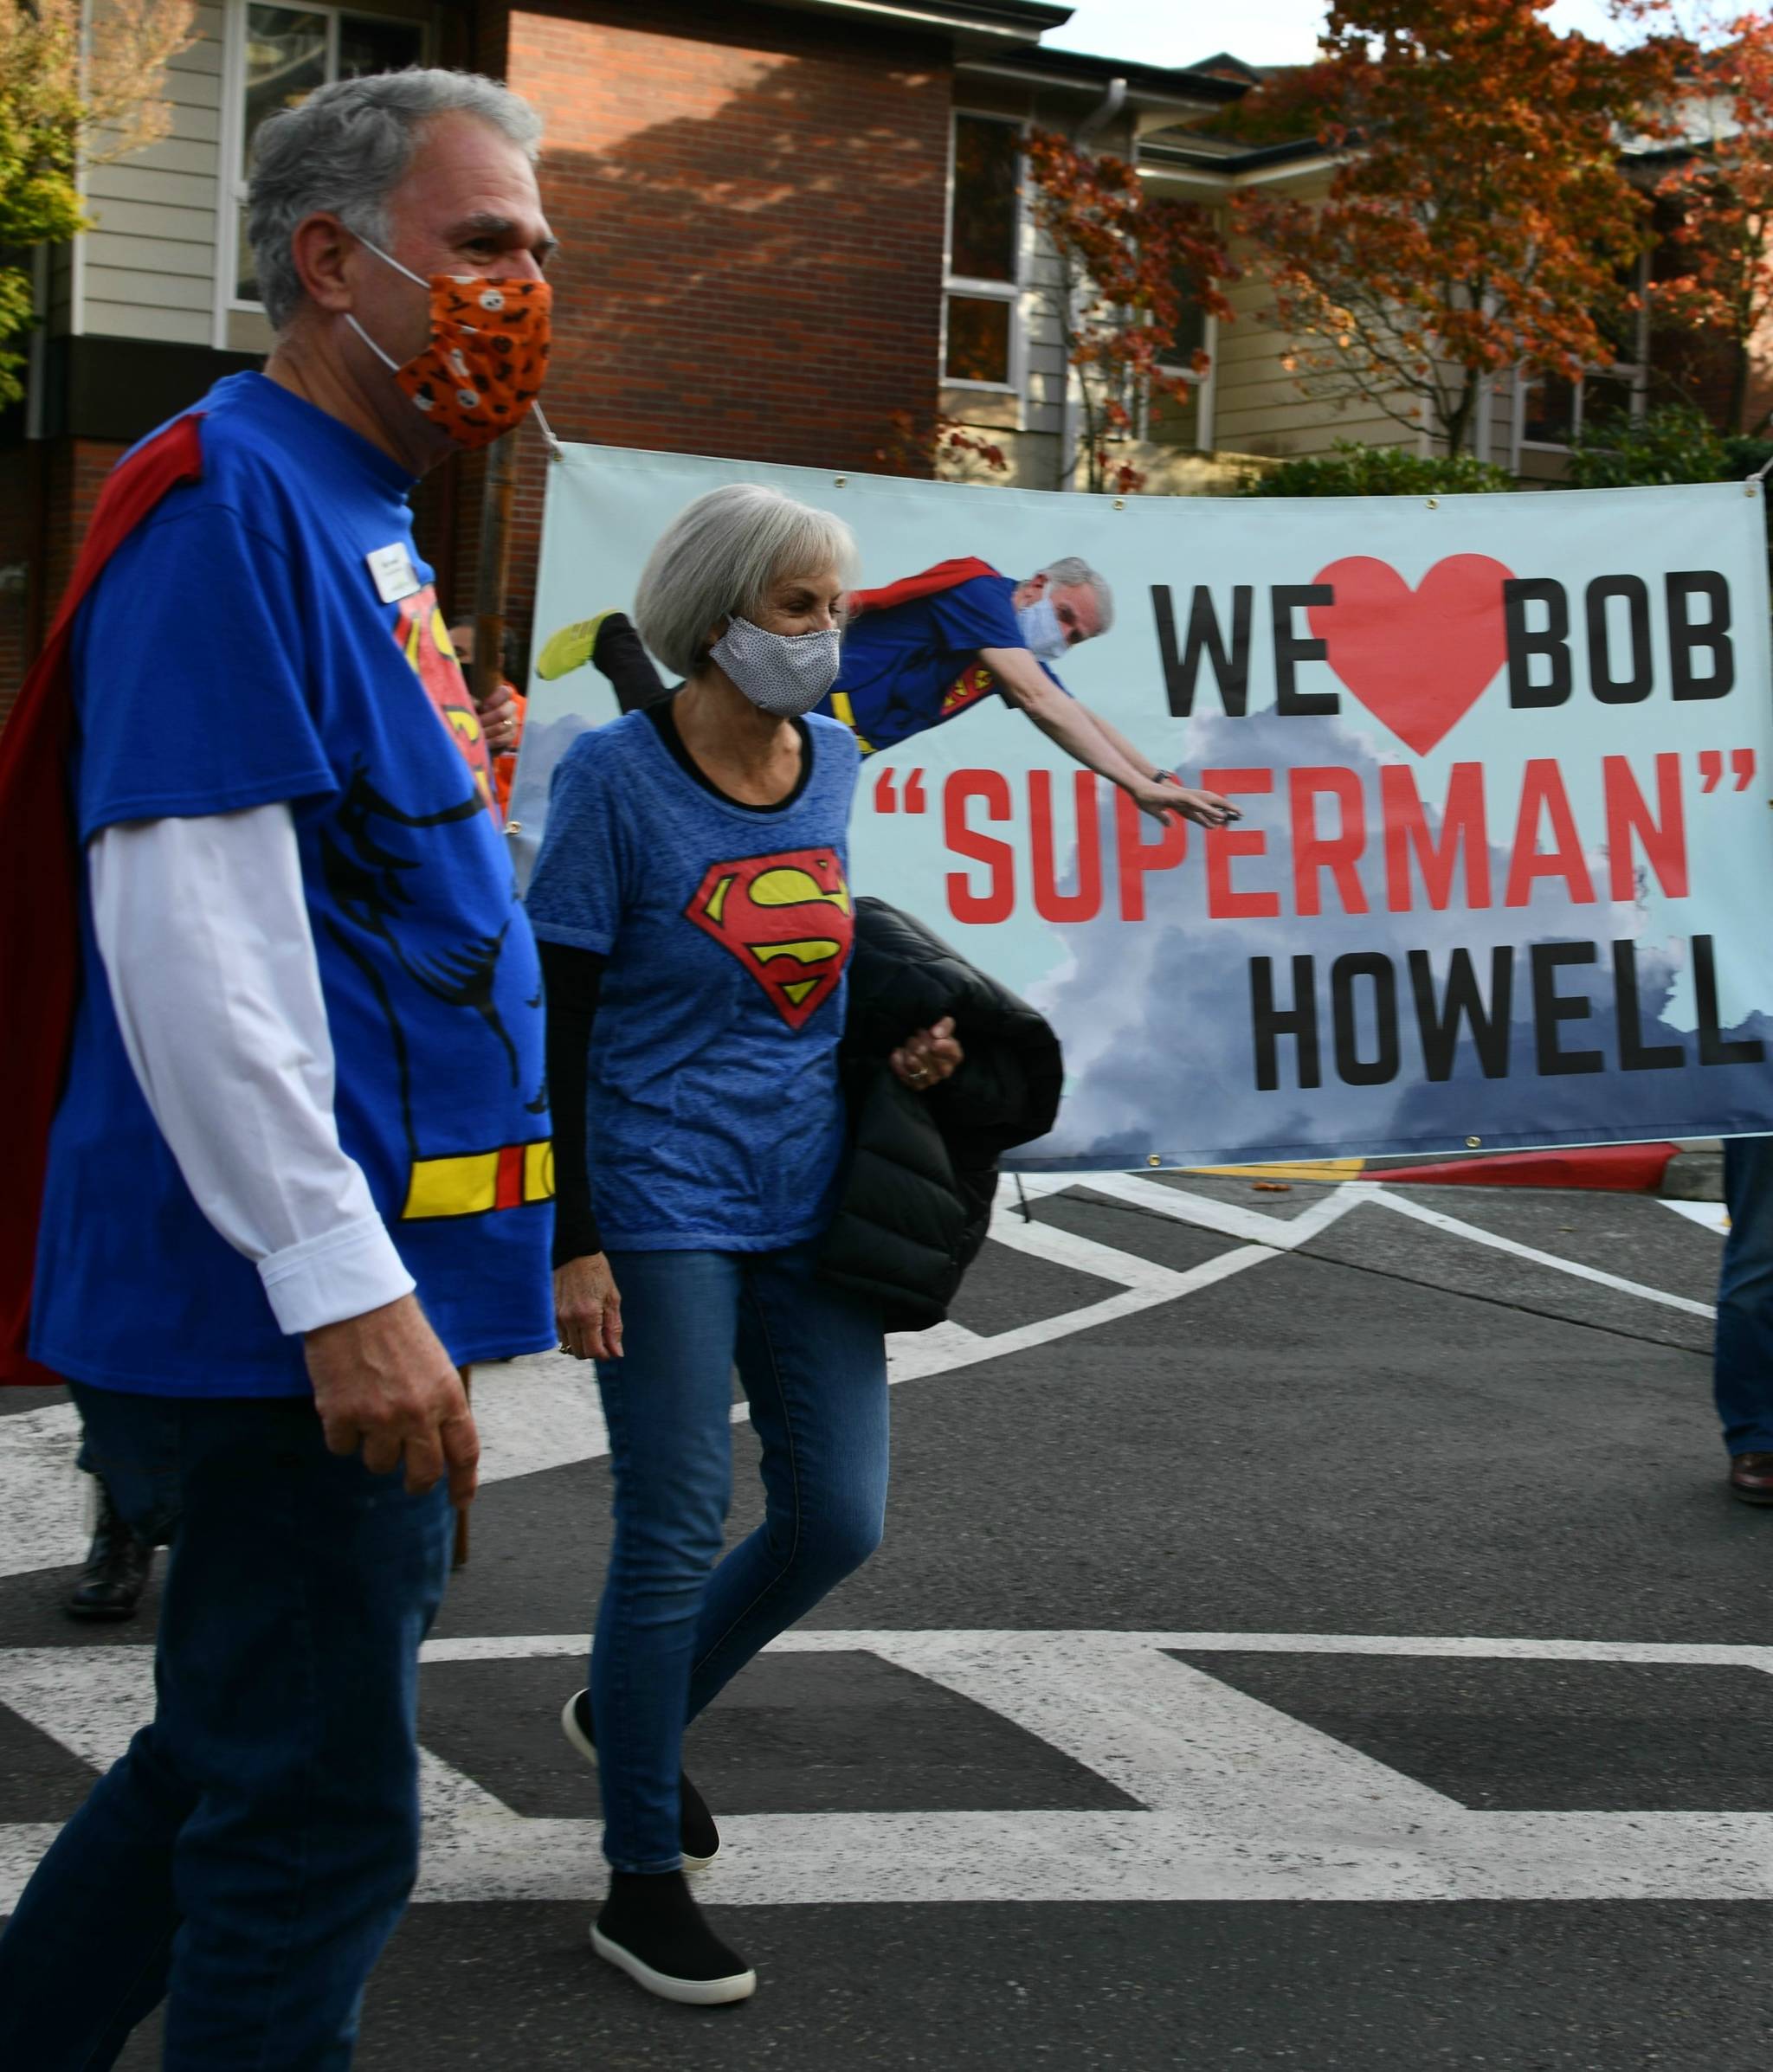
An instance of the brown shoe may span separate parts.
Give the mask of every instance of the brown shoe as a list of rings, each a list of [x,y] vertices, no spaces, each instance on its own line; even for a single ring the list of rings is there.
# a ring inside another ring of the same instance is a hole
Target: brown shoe
[[[1728,1480],[1731,1493],[1739,1500],[1750,1504],[1773,1506],[1773,1451],[1756,1451],[1733,1456]]]

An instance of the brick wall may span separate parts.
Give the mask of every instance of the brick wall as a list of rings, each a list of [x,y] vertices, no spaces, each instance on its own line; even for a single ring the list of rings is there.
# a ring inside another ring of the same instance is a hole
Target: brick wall
[[[936,401],[951,74],[946,44],[791,11],[668,0],[560,0],[511,10],[503,0],[482,0],[472,20],[447,10],[453,38],[443,56],[506,78],[544,113],[544,199],[564,248],[556,267],[556,347],[545,405],[556,431],[570,439],[854,470],[879,467],[899,410],[927,422]],[[11,700],[28,642],[59,596],[103,475],[121,449],[90,441],[59,441],[38,456],[0,454],[0,566],[29,563],[31,595],[0,594],[0,714]],[[466,455],[428,481],[415,501],[418,534],[452,616],[472,609],[482,462]],[[520,636],[529,631],[547,465],[540,436],[523,433],[508,615]],[[40,467],[50,519],[33,550],[36,503],[25,474]]]
[[[18,446],[0,454],[0,567],[23,570],[23,581],[0,587],[0,723],[3,723],[64,590],[104,479],[126,447],[119,443],[73,439]]]
[[[562,251],[555,267],[557,344],[544,405],[556,432],[570,439],[854,470],[878,467],[899,409],[927,420],[935,409],[951,73],[943,44],[780,10],[723,10],[673,0],[578,0],[511,11],[503,62],[483,46],[480,58],[538,106],[547,125],[541,184]],[[521,630],[530,613],[545,470],[542,442],[525,434],[510,614]],[[460,582],[471,582],[478,505],[465,468],[457,515]]]

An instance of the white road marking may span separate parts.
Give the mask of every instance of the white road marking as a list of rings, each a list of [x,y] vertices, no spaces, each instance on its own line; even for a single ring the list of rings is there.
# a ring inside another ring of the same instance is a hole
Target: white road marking
[[[1727,1234],[1731,1226],[1728,1210],[1723,1203],[1666,1200],[1661,1202],[1663,1207],[1721,1236]]]
[[[1294,1251],[1371,1194],[1353,1183],[1342,1184],[1292,1218],[1272,1217],[1252,1209],[1131,1174],[1099,1174],[1082,1177],[1075,1183],[1093,1193],[1177,1220],[1284,1252]]]
[[[888,1338],[889,1380],[924,1380],[1053,1342],[1196,1293],[1268,1258],[1296,1250],[1358,1204],[1377,1206],[1437,1229],[1663,1306],[1709,1318],[1712,1307],[1579,1264],[1470,1225],[1364,1181],[1343,1183],[1285,1219],[1134,1174],[1024,1174],[1023,1188],[1031,1202],[1075,1187],[1240,1241],[1237,1246],[1190,1271],[1179,1272],[1021,1213],[1009,1186],[1001,1190],[990,1234],[998,1245],[1110,1283],[1118,1291],[1077,1309],[996,1335],[977,1334],[957,1323]],[[609,1441],[590,1365],[550,1352],[478,1370],[473,1399],[483,1443],[482,1481],[490,1483],[605,1456]],[[73,1465],[80,1436],[73,1407],[57,1404],[0,1419],[0,1485],[9,1495],[0,1511],[0,1577],[73,1565],[83,1556],[90,1528],[88,1483]],[[1716,1205],[1670,1202],[1667,1206],[1703,1221]],[[736,1423],[749,1417],[742,1402],[732,1412]]]
[[[1716,1317],[1714,1306],[1671,1293],[1573,1261],[1460,1220],[1393,1194],[1382,1186],[1371,1186],[1365,1198],[1425,1225],[1607,1288],[1688,1314],[1711,1319]]]
[[[755,1815],[723,1819],[724,1853],[700,1891],[725,1904],[1105,1901],[1773,1899],[1773,1813],[1473,1811],[1166,1653],[1235,1651],[1676,1664],[1773,1670],[1773,1648],[1716,1644],[1304,1634],[829,1630],[792,1633],[776,1644],[778,1652],[868,1651],[956,1691],[1043,1738],[1141,1802],[1144,1811]],[[429,1901],[593,1901],[604,1883],[594,1820],[524,1818],[428,1751],[422,1770],[428,1831],[418,1898]],[[146,1704],[145,1649],[105,1648],[0,1651],[7,1702],[90,1761],[120,1745],[131,1703]],[[428,1644],[426,1662],[582,1657],[583,1635],[465,1638]],[[40,1824],[0,1829],[0,1909],[10,1904],[54,1831]]]
[[[5,1499],[0,1505],[0,1577],[71,1564],[83,1558],[91,1532],[90,1482],[74,1465],[79,1446],[78,1419],[70,1403],[46,1406],[0,1417],[0,1486]]]

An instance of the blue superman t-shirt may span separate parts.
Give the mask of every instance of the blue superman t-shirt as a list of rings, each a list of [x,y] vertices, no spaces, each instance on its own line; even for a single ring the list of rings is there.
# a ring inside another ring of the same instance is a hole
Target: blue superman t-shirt
[[[846,1136],[837,1066],[854,920],[847,872],[847,824],[858,764],[856,745],[841,725],[809,718],[799,792],[778,808],[751,809],[714,791],[680,762],[653,717],[635,712],[577,738],[555,772],[546,833],[525,899],[531,922],[539,937],[606,957],[589,1060],[586,1126],[598,1226],[606,1249],[764,1251],[799,1243],[822,1230],[831,1216]]]
[[[115,822],[217,814],[287,801],[293,815],[336,1067],[335,1115],[343,1149],[358,1162],[435,1329],[460,1365],[552,1343],[549,1270],[552,1194],[538,963],[493,810],[486,748],[424,567],[412,560],[409,475],[338,421],[260,375],[226,378],[202,404],[203,479],[173,490],[116,553],[80,616],[74,662],[78,725],[72,782],[81,840]],[[83,979],[67,1091],[54,1123],[40,1238],[31,1353],[48,1368],[101,1387],[173,1396],[296,1394],[308,1389],[300,1339],[279,1333],[255,1266],[219,1237],[193,1198],[150,1113],[125,1053],[83,900]],[[407,571],[413,594],[384,602],[371,560]]]
[[[979,649],[1025,647],[1012,601],[1016,582],[1006,576],[983,574],[922,598],[863,612],[845,630],[839,677],[832,692],[818,709],[851,727],[864,756],[879,752],[952,718],[999,689],[997,679],[978,660]]]

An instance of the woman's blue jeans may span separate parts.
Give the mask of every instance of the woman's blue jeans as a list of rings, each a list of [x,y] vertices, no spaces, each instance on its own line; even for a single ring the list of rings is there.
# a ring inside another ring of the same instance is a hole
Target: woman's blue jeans
[[[882,1532],[889,1456],[886,1383],[882,1324],[873,1307],[819,1279],[814,1243],[764,1253],[610,1251],[609,1262],[622,1297],[625,1357],[597,1364],[615,1478],[615,1539],[592,1650],[590,1680],[605,1818],[604,1851],[616,1870],[661,1874],[679,1869],[680,1746],[685,1726],[770,1639],[790,1626],[874,1551]],[[760,1441],[767,1515],[759,1528],[720,1560],[731,1487],[732,1373],[736,1364]]]

